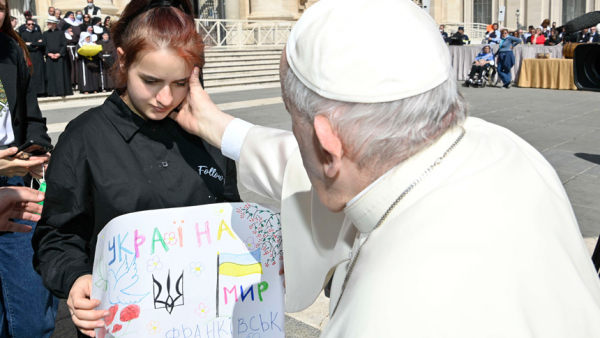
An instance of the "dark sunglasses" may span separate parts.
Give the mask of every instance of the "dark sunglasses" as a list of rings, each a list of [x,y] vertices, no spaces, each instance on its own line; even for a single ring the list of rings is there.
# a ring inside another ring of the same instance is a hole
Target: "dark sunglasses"
[[[27,26],[33,26],[33,23],[29,23],[27,24],[25,25]]]

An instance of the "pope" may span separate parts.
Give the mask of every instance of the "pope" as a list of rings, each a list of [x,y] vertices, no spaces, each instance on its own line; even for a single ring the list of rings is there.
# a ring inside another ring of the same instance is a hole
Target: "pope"
[[[584,244],[571,205],[556,172],[540,153],[509,130],[467,115],[467,103],[458,90],[448,51],[432,18],[410,0],[321,0],[305,12],[291,32],[281,59],[280,74],[284,104],[291,116],[293,133],[253,125],[219,111],[198,83],[198,69],[192,73],[190,94],[178,113],[171,115],[183,128],[222,149],[223,154],[238,161],[241,182],[252,191],[281,201],[286,281],[286,311],[293,312],[308,308],[331,279],[330,321],[321,337],[600,337],[600,283]],[[377,34],[363,27],[378,27]]]

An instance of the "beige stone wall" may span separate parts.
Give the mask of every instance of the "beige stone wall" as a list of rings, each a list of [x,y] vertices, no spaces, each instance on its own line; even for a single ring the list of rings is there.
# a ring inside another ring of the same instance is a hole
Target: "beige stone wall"
[[[532,25],[538,27],[544,19],[550,19],[551,22],[557,22],[558,26],[562,24],[562,0],[492,0],[492,21],[497,23],[499,6],[506,6],[505,21],[499,23],[501,27],[506,27],[510,29],[517,29],[517,21],[516,10],[520,9],[519,23],[524,26]],[[473,19],[473,0],[431,0],[430,14],[437,23],[455,23],[460,22],[471,23]],[[587,11],[596,11],[600,10],[600,0],[587,0],[586,5]]]

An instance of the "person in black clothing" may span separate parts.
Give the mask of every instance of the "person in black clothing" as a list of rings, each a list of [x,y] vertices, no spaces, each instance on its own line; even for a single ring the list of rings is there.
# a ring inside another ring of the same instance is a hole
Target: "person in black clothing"
[[[587,43],[590,39],[590,33],[588,32],[588,28],[584,28],[578,35],[577,42],[582,43]]]
[[[102,53],[101,51],[100,56],[102,62],[100,63],[101,69],[101,87],[102,91],[111,90],[115,88],[114,82],[110,69],[115,63],[116,49],[113,42],[109,37],[109,33],[105,32],[102,37],[97,43],[103,47]]]
[[[83,17],[83,21],[81,25],[80,26],[81,28],[81,32],[83,32],[87,31],[87,28],[92,25],[91,20],[91,15],[87,14],[84,14]]]
[[[439,29],[441,34],[443,38],[446,43],[449,43],[449,37],[447,33],[446,33],[444,29],[445,29],[445,27],[444,25],[440,25]]]
[[[546,46],[550,46],[559,45],[561,42],[562,44],[562,39],[559,35],[558,31],[554,28],[551,28],[551,33],[547,40],[546,39],[545,44]]]
[[[171,7],[167,1],[130,1],[113,30],[113,41],[118,50],[114,73],[117,89],[101,106],[87,111],[70,122],[60,137],[51,160],[52,170],[47,173],[47,189],[43,213],[32,242],[35,252],[34,265],[49,290],[59,298],[66,298],[73,321],[78,328],[80,337],[92,334],[97,325],[103,325],[103,311],[93,310],[98,301],[90,299],[92,269],[98,234],[109,221],[119,216],[137,211],[225,202],[240,202],[237,186],[235,162],[223,156],[220,150],[201,139],[184,131],[169,115],[182,103],[189,93],[189,79],[194,65],[203,65],[203,50],[202,37],[196,32],[190,0],[181,0],[179,7]],[[200,169],[207,167],[218,175],[207,175]]]
[[[101,8],[96,6],[93,4],[93,0],[87,0],[87,5],[83,10],[84,14],[88,14],[94,17],[101,17]]]
[[[50,338],[53,332],[58,302],[43,285],[42,280],[35,272],[32,265],[33,251],[31,245],[32,231],[22,233],[0,232],[0,330],[0,337],[29,337]],[[39,108],[35,91],[31,87],[32,83],[29,65],[30,59],[27,46],[12,28],[6,13],[10,13],[8,0],[0,0],[0,35],[0,148],[9,148],[1,153],[14,152],[15,148],[29,140],[50,143],[50,139],[46,131],[46,121],[43,117]],[[0,187],[25,186],[24,177],[31,176],[41,178],[43,169],[49,158],[48,156],[32,156],[28,160],[0,156]],[[26,226],[36,227],[36,223],[21,219],[13,221]]]
[[[34,23],[32,19],[26,21],[27,30],[20,34],[21,37],[26,44],[29,52],[33,69],[32,80],[31,78],[32,88],[37,95],[41,95],[46,93],[45,82],[45,74],[44,51],[45,44],[41,33],[39,32],[33,31],[33,27]]]
[[[598,33],[597,28],[598,27],[594,26],[590,28],[590,40],[587,42],[592,43],[600,42],[600,33]]]
[[[66,45],[67,45],[66,39],[63,31],[57,29],[56,25],[58,21],[54,16],[47,19],[49,30],[43,33],[43,38],[45,44],[47,88],[46,89],[48,96],[60,96],[73,95],[67,65],[65,59],[67,55]]]
[[[33,15],[31,11],[25,11],[23,14],[26,20],[29,20],[33,18]],[[20,34],[28,29],[27,28],[26,23],[19,26],[18,31],[19,35]],[[34,23],[34,27],[33,31],[39,32],[41,33],[42,31],[39,25],[38,25]]]
[[[96,37],[95,41],[99,41],[102,39],[102,35],[106,32],[108,32],[108,28],[107,30],[102,24],[102,19],[98,17],[93,17],[91,23],[93,28],[93,32],[96,36]]]
[[[64,34],[66,39],[66,46],[67,50],[66,57],[67,65],[69,70],[70,80],[73,89],[77,83],[77,62],[78,52],[77,54],[79,34],[76,37],[74,29],[80,27],[74,27],[67,23],[63,27]]]

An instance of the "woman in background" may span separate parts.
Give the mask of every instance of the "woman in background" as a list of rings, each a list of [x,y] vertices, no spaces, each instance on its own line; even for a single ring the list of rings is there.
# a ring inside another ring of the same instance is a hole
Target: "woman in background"
[[[100,60],[97,54],[91,57],[82,55],[78,53],[77,67],[79,91],[84,94],[97,93],[100,89],[100,66],[99,64]],[[94,41],[96,35],[88,32],[81,33],[79,42],[77,46],[77,50],[87,45],[97,45]],[[88,30],[92,29],[91,25]]]
[[[544,45],[546,40],[545,36],[543,33],[541,28],[537,28],[535,31],[535,34],[530,37],[530,41],[529,42],[533,45]]]
[[[506,89],[510,88],[511,83],[512,79],[511,74],[511,70],[515,62],[515,58],[513,48],[520,43],[521,43],[521,39],[509,35],[508,29],[502,29],[501,38],[499,49],[497,54],[498,56],[498,73],[503,83],[504,84],[502,88]]]
[[[108,30],[106,31],[110,31],[111,26],[112,26],[111,18],[112,17],[108,16],[104,18],[103,26]]]
[[[33,258],[33,250],[31,246],[32,233],[0,232],[0,337],[34,337],[48,338],[53,334],[58,301],[48,292],[35,272],[31,263]],[[27,47],[23,41],[16,33],[9,20],[9,5],[7,0],[0,0],[0,148],[4,149],[18,147],[30,139],[49,143],[50,139],[46,132],[46,122],[39,109],[36,93],[32,90],[30,60]],[[0,187],[25,186],[23,177],[29,174],[41,179],[44,163],[48,162],[49,156],[35,156],[26,160],[9,157],[0,158]],[[14,221],[35,228],[37,223],[21,220]]]

